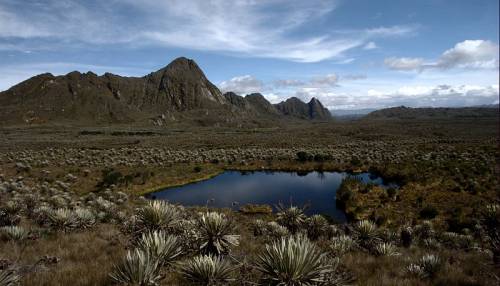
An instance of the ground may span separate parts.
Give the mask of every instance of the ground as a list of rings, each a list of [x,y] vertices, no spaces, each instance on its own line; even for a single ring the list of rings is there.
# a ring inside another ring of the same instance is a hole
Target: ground
[[[397,232],[404,225],[418,225],[429,219],[438,232],[452,231],[466,235],[480,218],[485,206],[499,203],[498,174],[498,117],[469,119],[385,120],[305,123],[287,126],[247,129],[239,128],[174,126],[161,128],[93,127],[40,126],[24,127],[7,127],[0,129],[0,182],[23,183],[17,193],[32,191],[35,195],[45,196],[44,187],[61,189],[66,206],[89,196],[120,192],[128,194],[128,200],[116,204],[125,217],[132,215],[136,207],[144,205],[141,195],[158,189],[209,178],[227,169],[308,171],[313,170],[371,171],[400,182],[401,188],[391,193],[376,187],[352,186],[348,188],[349,196],[343,201],[346,211],[353,221],[368,219],[377,223],[379,227]],[[38,226],[28,213],[29,209],[20,212],[20,225],[38,230],[34,238],[22,244],[6,241],[0,243],[0,259],[20,270],[23,285],[105,285],[111,283],[108,275],[130,246],[130,235],[124,230],[119,218],[104,220],[86,230],[57,231]],[[378,257],[357,250],[342,257],[342,268],[352,276],[354,285],[496,285],[500,274],[491,261],[491,255],[485,252],[471,250],[443,248],[436,251],[446,263],[443,271],[431,280],[407,278],[402,267],[429,251],[421,247],[401,248],[397,257]],[[274,214],[253,214],[219,209],[236,222],[236,232],[241,235],[240,245],[233,250],[234,259],[255,256],[268,240],[253,235],[252,224],[255,219],[275,220]],[[180,278],[166,270],[162,285],[183,283]],[[17,195],[0,191],[0,208]],[[45,256],[58,258],[57,262],[48,262]],[[187,209],[194,214],[196,209]],[[328,243],[320,240],[319,245]]]

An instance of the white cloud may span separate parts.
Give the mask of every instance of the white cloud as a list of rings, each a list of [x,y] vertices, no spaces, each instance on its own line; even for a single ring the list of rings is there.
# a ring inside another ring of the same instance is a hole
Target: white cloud
[[[400,58],[392,57],[391,58],[387,58],[384,60],[384,64],[391,69],[396,70],[404,70],[406,71],[417,70],[421,69],[424,62],[424,60],[420,58],[410,58],[404,57]]]
[[[371,41],[369,42],[365,45],[364,45],[363,49],[366,50],[371,50],[376,49],[379,47],[374,43],[376,42]]]
[[[409,35],[413,33],[417,30],[418,26],[419,25],[395,25],[397,26],[385,27],[380,27],[369,29],[368,28],[365,32],[368,34],[372,36],[381,36],[385,37],[398,36],[402,36]]]
[[[219,88],[220,88],[222,92],[228,92],[230,91],[242,95],[253,93],[261,93],[264,87],[263,83],[259,80],[250,75],[245,75],[234,77],[228,81],[224,81],[219,84]]]
[[[170,1],[142,0],[103,1],[52,0],[27,2],[20,6],[16,1],[6,0],[0,3],[0,39],[9,38],[45,40],[44,44],[49,45],[79,43],[95,45],[100,44],[159,45],[209,51],[216,51],[247,56],[276,58],[300,62],[315,62],[340,57],[348,50],[365,45],[375,37],[402,36],[413,33],[417,27],[407,26],[380,27],[344,32],[332,29],[305,36],[293,32],[299,29],[310,26],[323,19],[337,7],[337,0],[292,1],[288,0],[256,1],[247,0],[231,1],[216,0],[212,1],[199,0],[187,1],[174,0]],[[28,49],[37,48],[40,43],[36,43]]]
[[[302,80],[290,79],[282,79],[274,81],[274,85],[278,87],[292,87],[301,86],[305,85],[305,82],[301,81]]]
[[[438,67],[447,68],[459,67],[468,68],[498,68],[499,62],[499,46],[489,41],[481,40],[467,40],[456,44],[453,48],[452,48],[444,52],[436,64]]]
[[[324,86],[336,86],[338,82],[339,78],[336,74],[328,74],[326,75],[321,77],[317,77],[311,80],[311,84],[315,85]]]
[[[410,71],[412,70],[421,71],[427,69],[442,69],[461,68],[484,69],[498,69],[499,65],[499,46],[491,41],[483,40],[465,40],[465,41],[458,43],[452,48],[447,50],[434,62],[426,62],[421,58],[399,58],[393,57],[384,59],[384,64],[391,69],[396,70]]]
[[[351,109],[374,108],[382,108],[403,105],[413,107],[450,107],[473,106],[489,104],[493,104],[498,100],[499,92],[498,85],[479,86],[475,85],[459,85],[455,86],[447,85],[428,86],[418,85],[411,85],[409,86],[402,86],[394,90],[385,90],[369,89],[365,92],[353,93],[349,93],[323,89],[307,90],[303,89],[299,91],[301,98],[317,97],[323,104],[332,109]]]

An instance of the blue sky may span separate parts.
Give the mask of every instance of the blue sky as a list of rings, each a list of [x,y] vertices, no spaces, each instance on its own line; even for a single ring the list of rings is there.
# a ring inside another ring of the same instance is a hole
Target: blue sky
[[[400,105],[415,106],[465,106],[498,103],[499,58],[498,54],[499,20],[499,0],[397,0],[391,1],[349,0],[261,0],[221,1],[93,0],[0,0],[0,90],[4,90],[21,81],[41,72],[63,74],[75,70],[102,73],[107,71],[127,76],[141,76],[164,66],[179,55],[194,59],[212,82],[224,91],[234,91],[242,95],[259,91],[273,103],[295,95],[306,101],[316,96],[330,109],[349,109],[376,108]]]

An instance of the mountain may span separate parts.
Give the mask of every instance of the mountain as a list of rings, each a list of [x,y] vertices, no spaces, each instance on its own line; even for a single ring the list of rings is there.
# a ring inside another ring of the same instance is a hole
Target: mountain
[[[488,117],[498,117],[499,111],[498,106],[480,107],[462,107],[452,108],[444,107],[434,108],[430,107],[420,108],[413,108],[402,106],[395,107],[377,110],[370,113],[363,118],[366,119],[438,119],[436,118],[442,119],[465,118]]]
[[[240,124],[246,120],[251,122],[264,118],[289,118],[284,114],[305,119],[326,119],[330,115],[316,98],[307,104],[297,99],[293,106],[282,109],[272,105],[260,94],[252,94],[242,97],[233,93],[222,94],[218,88],[208,80],[203,72],[193,60],[182,57],[176,59],[163,68],[142,77],[124,77],[109,73],[99,76],[91,72],[81,73],[76,71],[58,77],[48,73],[38,75],[18,84],[5,91],[0,93],[0,125],[23,124],[37,124],[52,123],[88,125],[96,124],[133,123],[163,125],[171,121],[193,122],[206,125],[219,122]],[[291,114],[280,111],[290,109],[295,111]],[[295,110],[294,105],[301,106]]]
[[[320,101],[313,97],[307,104],[295,97],[293,97],[274,105],[279,112],[284,115],[302,119],[325,120],[331,119],[331,115],[328,109],[324,108]]]

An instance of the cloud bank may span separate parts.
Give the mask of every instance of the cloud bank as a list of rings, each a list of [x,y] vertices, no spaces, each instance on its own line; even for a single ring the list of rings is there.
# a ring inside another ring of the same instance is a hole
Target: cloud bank
[[[387,37],[399,37],[414,33],[416,26],[398,26],[369,28],[349,31],[330,29],[321,29],[313,33],[303,34],[299,30],[310,28],[316,23],[325,19],[337,6],[337,0],[313,0],[309,1],[289,0],[254,1],[245,0],[227,1],[220,0],[208,1],[203,0],[183,1],[177,0],[167,1],[145,0],[103,1],[90,0],[86,1],[68,0],[25,1],[5,0],[0,3],[0,46],[14,48],[20,46],[31,49],[45,48],[49,49],[60,45],[65,46],[118,44],[132,46],[149,45],[184,48],[196,50],[223,52],[236,55],[282,59],[299,62],[316,62],[339,57],[348,50],[358,47],[372,49],[376,47],[372,39]]]
[[[386,58],[384,63],[389,69],[407,71],[422,71],[426,69],[443,69],[460,68],[483,69],[499,69],[499,46],[491,41],[483,40],[465,40],[465,41],[457,43],[454,47],[445,51],[437,60],[427,62],[421,58],[412,58],[404,57],[400,58],[394,57]]]

